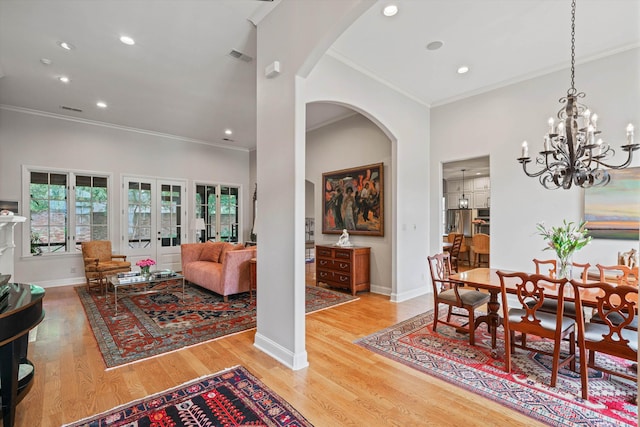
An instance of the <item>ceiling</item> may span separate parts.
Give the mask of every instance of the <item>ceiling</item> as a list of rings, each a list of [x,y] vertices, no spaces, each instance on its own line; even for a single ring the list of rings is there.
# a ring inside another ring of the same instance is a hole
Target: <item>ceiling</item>
[[[245,61],[230,56],[232,50],[256,58],[255,24],[279,3],[259,0],[91,0],[0,0],[0,103],[6,108],[33,110],[175,136],[190,140],[245,149],[256,147],[256,79],[255,60]],[[435,106],[545,73],[569,67],[570,0],[398,0],[399,14],[388,19],[380,13],[387,0],[374,4],[336,42],[327,53],[424,104]],[[576,55],[578,63],[640,45],[640,0],[578,0],[576,23]],[[308,129],[353,114],[350,110],[322,103],[308,106]],[[136,44],[128,47],[117,39],[124,34],[134,37]],[[432,51],[425,48],[431,41],[443,41],[442,49]],[[580,77],[578,65],[576,72],[576,88],[588,91]],[[469,65],[470,71],[462,76],[455,71],[461,65]],[[63,40],[76,47],[68,52],[58,45]],[[72,80],[66,84],[56,80],[64,74]],[[107,102],[107,108],[96,108],[96,101]],[[233,129],[233,135],[225,135],[225,129]]]

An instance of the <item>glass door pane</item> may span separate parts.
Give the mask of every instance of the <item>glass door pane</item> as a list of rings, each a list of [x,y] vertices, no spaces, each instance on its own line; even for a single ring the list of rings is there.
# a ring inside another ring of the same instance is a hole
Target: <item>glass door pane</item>
[[[181,242],[182,218],[182,190],[181,185],[161,184],[160,193],[160,229],[158,232],[161,247],[173,247],[180,246]]]
[[[152,210],[152,187],[150,182],[141,182],[129,181],[127,197],[128,201],[127,214],[127,221],[128,249],[135,249],[150,248],[151,244]]]
[[[220,189],[220,240],[230,242],[238,242],[238,220],[239,214],[238,199],[239,189],[236,187],[221,186]]]

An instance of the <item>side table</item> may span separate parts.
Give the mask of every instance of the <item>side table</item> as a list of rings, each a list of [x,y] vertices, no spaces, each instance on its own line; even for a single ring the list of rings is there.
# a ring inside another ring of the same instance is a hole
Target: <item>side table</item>
[[[250,298],[253,298],[253,291],[255,290],[257,294],[257,258],[253,258],[249,260],[250,266],[250,285],[249,290],[250,294]]]

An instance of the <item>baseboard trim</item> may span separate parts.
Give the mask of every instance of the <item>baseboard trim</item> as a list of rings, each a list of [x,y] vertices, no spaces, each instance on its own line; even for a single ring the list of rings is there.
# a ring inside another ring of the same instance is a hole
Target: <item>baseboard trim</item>
[[[430,293],[427,287],[420,288],[414,289],[410,291],[401,293],[392,293],[390,297],[390,301],[395,302],[403,302],[420,296],[425,295]]]
[[[306,350],[298,353],[294,353],[283,347],[279,344],[268,338],[258,332],[256,332],[254,340],[254,346],[278,361],[293,370],[298,370],[309,367]]]

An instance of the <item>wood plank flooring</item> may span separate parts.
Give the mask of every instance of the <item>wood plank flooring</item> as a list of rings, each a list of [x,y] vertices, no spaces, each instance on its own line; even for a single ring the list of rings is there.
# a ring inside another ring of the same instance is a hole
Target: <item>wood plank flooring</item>
[[[360,292],[358,301],[306,316],[306,339],[309,367],[298,371],[291,371],[253,346],[254,331],[250,331],[107,371],[80,302],[72,286],[47,289],[44,304],[47,316],[38,328],[36,341],[30,344],[29,356],[36,366],[36,373],[32,389],[18,405],[16,427],[56,427],[106,410],[235,365],[242,365],[295,407],[316,426],[530,426],[541,425],[509,409],[476,395],[354,345],[353,341],[432,308],[431,296],[425,296],[401,303],[391,303],[386,296]]]

